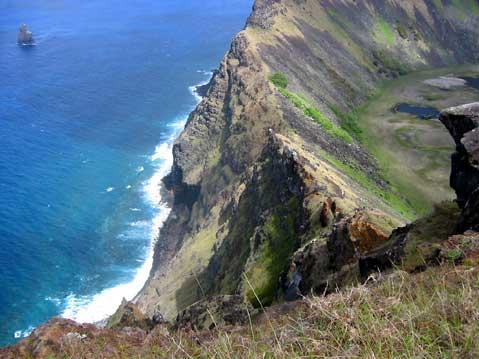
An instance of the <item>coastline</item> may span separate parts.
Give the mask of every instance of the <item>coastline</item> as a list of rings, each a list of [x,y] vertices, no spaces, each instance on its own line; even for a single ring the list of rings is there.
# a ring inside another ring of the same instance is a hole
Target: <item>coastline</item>
[[[172,128],[168,140],[157,145],[154,151],[149,157],[152,163],[159,162],[152,176],[144,183],[142,196],[155,210],[155,216],[151,219],[150,230],[150,241],[144,261],[141,266],[137,269],[133,279],[128,282],[104,289],[98,293],[88,298],[78,298],[73,295],[67,297],[67,304],[60,316],[66,319],[70,319],[82,323],[91,323],[101,327],[105,325],[108,319],[119,307],[123,299],[134,301],[145,286],[148,281],[153,265],[156,243],[159,239],[160,230],[170,213],[171,209],[171,198],[163,183],[163,178],[170,173],[173,162],[173,146],[176,140],[183,130],[189,115],[198,105],[204,96],[214,75],[214,71],[198,71],[208,76],[207,79],[189,87],[190,93],[195,99],[196,103],[187,113],[180,115],[167,126]],[[22,333],[22,337],[27,336],[34,329],[33,327]]]
[[[173,145],[184,129],[189,116],[197,107],[205,96],[213,78],[216,70],[210,71],[197,70],[207,76],[207,79],[189,87],[190,93],[196,100],[196,104],[187,114],[183,116],[181,121],[172,122],[172,127],[176,128],[169,140],[167,152],[169,157],[169,165],[167,171],[160,176],[156,190],[158,197],[168,209],[166,216],[156,228],[156,234],[153,238],[150,244],[150,250],[148,259],[149,265],[148,275],[146,276],[141,287],[132,298],[124,298],[135,303],[138,298],[150,279],[153,271],[153,263],[155,255],[155,249],[157,241],[160,240],[160,231],[169,215],[171,211],[173,198],[171,192],[167,190],[163,181],[166,176],[171,173],[171,169],[173,164]],[[200,88],[206,89],[206,92],[201,92]],[[115,310],[120,306],[121,301],[115,308]],[[104,320],[108,320],[107,316]]]

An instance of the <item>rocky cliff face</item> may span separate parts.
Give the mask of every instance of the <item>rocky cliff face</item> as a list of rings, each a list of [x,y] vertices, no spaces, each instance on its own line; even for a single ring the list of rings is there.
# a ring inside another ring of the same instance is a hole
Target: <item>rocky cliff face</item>
[[[170,319],[189,305],[206,296],[218,294],[240,294],[258,306],[258,299],[266,304],[300,290],[317,289],[343,269],[341,284],[359,277],[359,259],[378,246],[404,218],[388,197],[388,185],[381,180],[373,160],[354,138],[336,133],[343,120],[340,114],[361,103],[373,92],[381,81],[415,69],[479,61],[478,7],[471,2],[415,1],[353,1],[257,0],[244,30],[237,35],[213,79],[206,96],[190,117],[174,148],[174,166],[164,185],[174,194],[173,211],[162,229],[156,248],[154,265],[150,278],[135,302],[150,316],[158,312]],[[294,285],[307,267],[304,253],[318,251],[324,254],[324,268],[311,284]],[[277,71],[285,74],[288,80],[287,91],[273,85],[268,78]],[[349,250],[351,254],[340,260],[341,255]]]
[[[479,129],[479,103],[474,103],[445,110],[441,114],[440,119],[449,131],[456,144],[456,151],[452,156],[452,170],[450,180],[451,186],[456,191],[458,203],[462,209],[462,215],[457,227],[457,232],[461,233],[467,230],[479,230]]]

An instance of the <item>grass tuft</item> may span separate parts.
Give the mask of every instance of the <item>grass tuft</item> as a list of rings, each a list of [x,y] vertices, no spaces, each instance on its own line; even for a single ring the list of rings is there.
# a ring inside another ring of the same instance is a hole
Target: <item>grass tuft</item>
[[[282,89],[286,89],[288,82],[287,76],[283,73],[279,72],[277,72],[270,77],[270,81],[277,87]]]
[[[389,23],[382,18],[378,17],[380,18],[377,18],[374,27],[375,27],[375,31],[378,35],[378,38],[385,41],[390,46],[394,45],[395,41],[395,35],[393,30]]]

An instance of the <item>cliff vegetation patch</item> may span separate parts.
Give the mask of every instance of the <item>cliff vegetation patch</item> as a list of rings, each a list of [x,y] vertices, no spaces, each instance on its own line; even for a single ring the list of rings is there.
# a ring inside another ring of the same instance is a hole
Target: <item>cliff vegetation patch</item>
[[[292,102],[291,103],[305,115],[321,126],[327,133],[333,137],[338,138],[347,143],[353,143],[354,141],[352,136],[343,128],[336,125],[328,118],[316,107],[310,103],[308,99],[303,96],[287,90],[288,81],[286,75],[279,73],[275,73],[270,79],[271,81],[282,95]]]

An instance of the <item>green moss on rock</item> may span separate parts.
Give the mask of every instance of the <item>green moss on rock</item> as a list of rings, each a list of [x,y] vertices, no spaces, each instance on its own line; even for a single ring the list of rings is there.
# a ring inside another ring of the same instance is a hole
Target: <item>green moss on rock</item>
[[[257,258],[246,273],[247,278],[249,283],[246,287],[246,299],[255,307],[270,305],[275,299],[278,292],[279,280],[280,274],[287,269],[289,263],[289,259],[298,245],[299,241],[296,230],[300,205],[298,199],[294,197],[284,206],[279,208],[276,213],[269,218],[263,227],[265,235],[265,239],[258,251]]]

